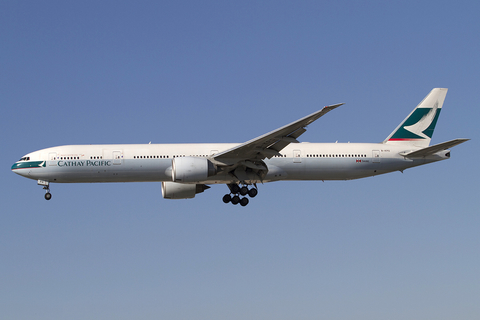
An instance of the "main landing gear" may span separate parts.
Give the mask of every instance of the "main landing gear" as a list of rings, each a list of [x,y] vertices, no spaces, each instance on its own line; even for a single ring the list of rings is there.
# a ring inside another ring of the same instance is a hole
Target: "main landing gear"
[[[242,206],[246,206],[249,202],[249,198],[245,197],[247,194],[250,198],[254,198],[258,193],[257,187],[249,189],[246,185],[245,185],[241,187],[239,185],[235,184],[230,184],[226,186],[228,186],[231,192],[230,194],[225,194],[222,200],[225,204],[230,202],[235,205],[239,204]],[[241,199],[240,196],[243,196]]]
[[[50,194],[49,183],[48,181],[39,180],[37,181],[38,185],[42,185],[44,190],[46,190],[45,197],[46,200],[50,200],[52,197],[51,192]]]

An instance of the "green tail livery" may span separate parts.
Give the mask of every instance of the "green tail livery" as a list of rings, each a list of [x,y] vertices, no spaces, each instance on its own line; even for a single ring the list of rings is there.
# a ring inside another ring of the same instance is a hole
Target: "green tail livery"
[[[448,89],[444,88],[434,88],[423,100],[407,117],[390,135],[383,143],[393,143],[412,144],[416,146],[423,147],[429,146],[435,127],[447,93]]]

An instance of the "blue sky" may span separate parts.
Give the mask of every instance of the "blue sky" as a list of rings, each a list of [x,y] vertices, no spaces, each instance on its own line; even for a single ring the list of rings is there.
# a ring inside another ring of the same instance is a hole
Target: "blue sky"
[[[19,1],[0,3],[0,104],[2,207],[0,218],[0,319],[182,319],[474,319],[480,314],[478,299],[480,295],[479,170],[478,90],[480,65],[478,3],[473,1],[355,1],[259,1],[171,1],[101,1]],[[437,143],[456,138],[472,138],[466,144],[453,148],[450,160],[397,173],[349,182],[295,182],[260,185],[258,196],[245,208],[221,203],[226,186],[215,186],[193,200],[175,201],[162,199],[160,183],[52,185],[53,200],[46,202],[40,185],[11,173],[10,166],[27,152],[64,144],[218,142],[244,142],[311,113],[328,104],[347,103],[311,125],[300,140],[315,142],[382,142],[433,87],[448,87],[449,91],[432,142]]]

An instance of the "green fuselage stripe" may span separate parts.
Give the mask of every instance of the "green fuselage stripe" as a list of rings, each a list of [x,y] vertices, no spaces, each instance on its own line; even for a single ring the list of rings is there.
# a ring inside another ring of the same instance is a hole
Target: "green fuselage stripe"
[[[47,166],[45,161],[22,161],[14,164],[11,169],[14,170],[18,169],[35,168],[39,168]]]

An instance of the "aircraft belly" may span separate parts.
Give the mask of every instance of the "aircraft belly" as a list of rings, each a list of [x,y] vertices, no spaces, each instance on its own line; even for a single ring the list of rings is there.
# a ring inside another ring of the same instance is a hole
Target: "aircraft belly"
[[[286,167],[282,167],[288,174],[287,180],[343,180],[354,179],[368,175],[366,168],[362,167],[355,163],[355,159],[324,159],[326,158],[318,159],[310,159],[303,159],[305,164],[304,168],[298,168],[293,164]]]
[[[304,157],[303,162],[305,166],[301,168],[294,163],[289,163],[281,165],[277,165],[287,172],[287,178],[281,180],[347,180],[363,178],[389,172],[399,170],[398,164],[399,166],[398,160],[391,163],[389,161],[385,161],[385,163],[373,163],[370,158],[359,159],[353,158],[311,158],[313,159],[305,158]]]

